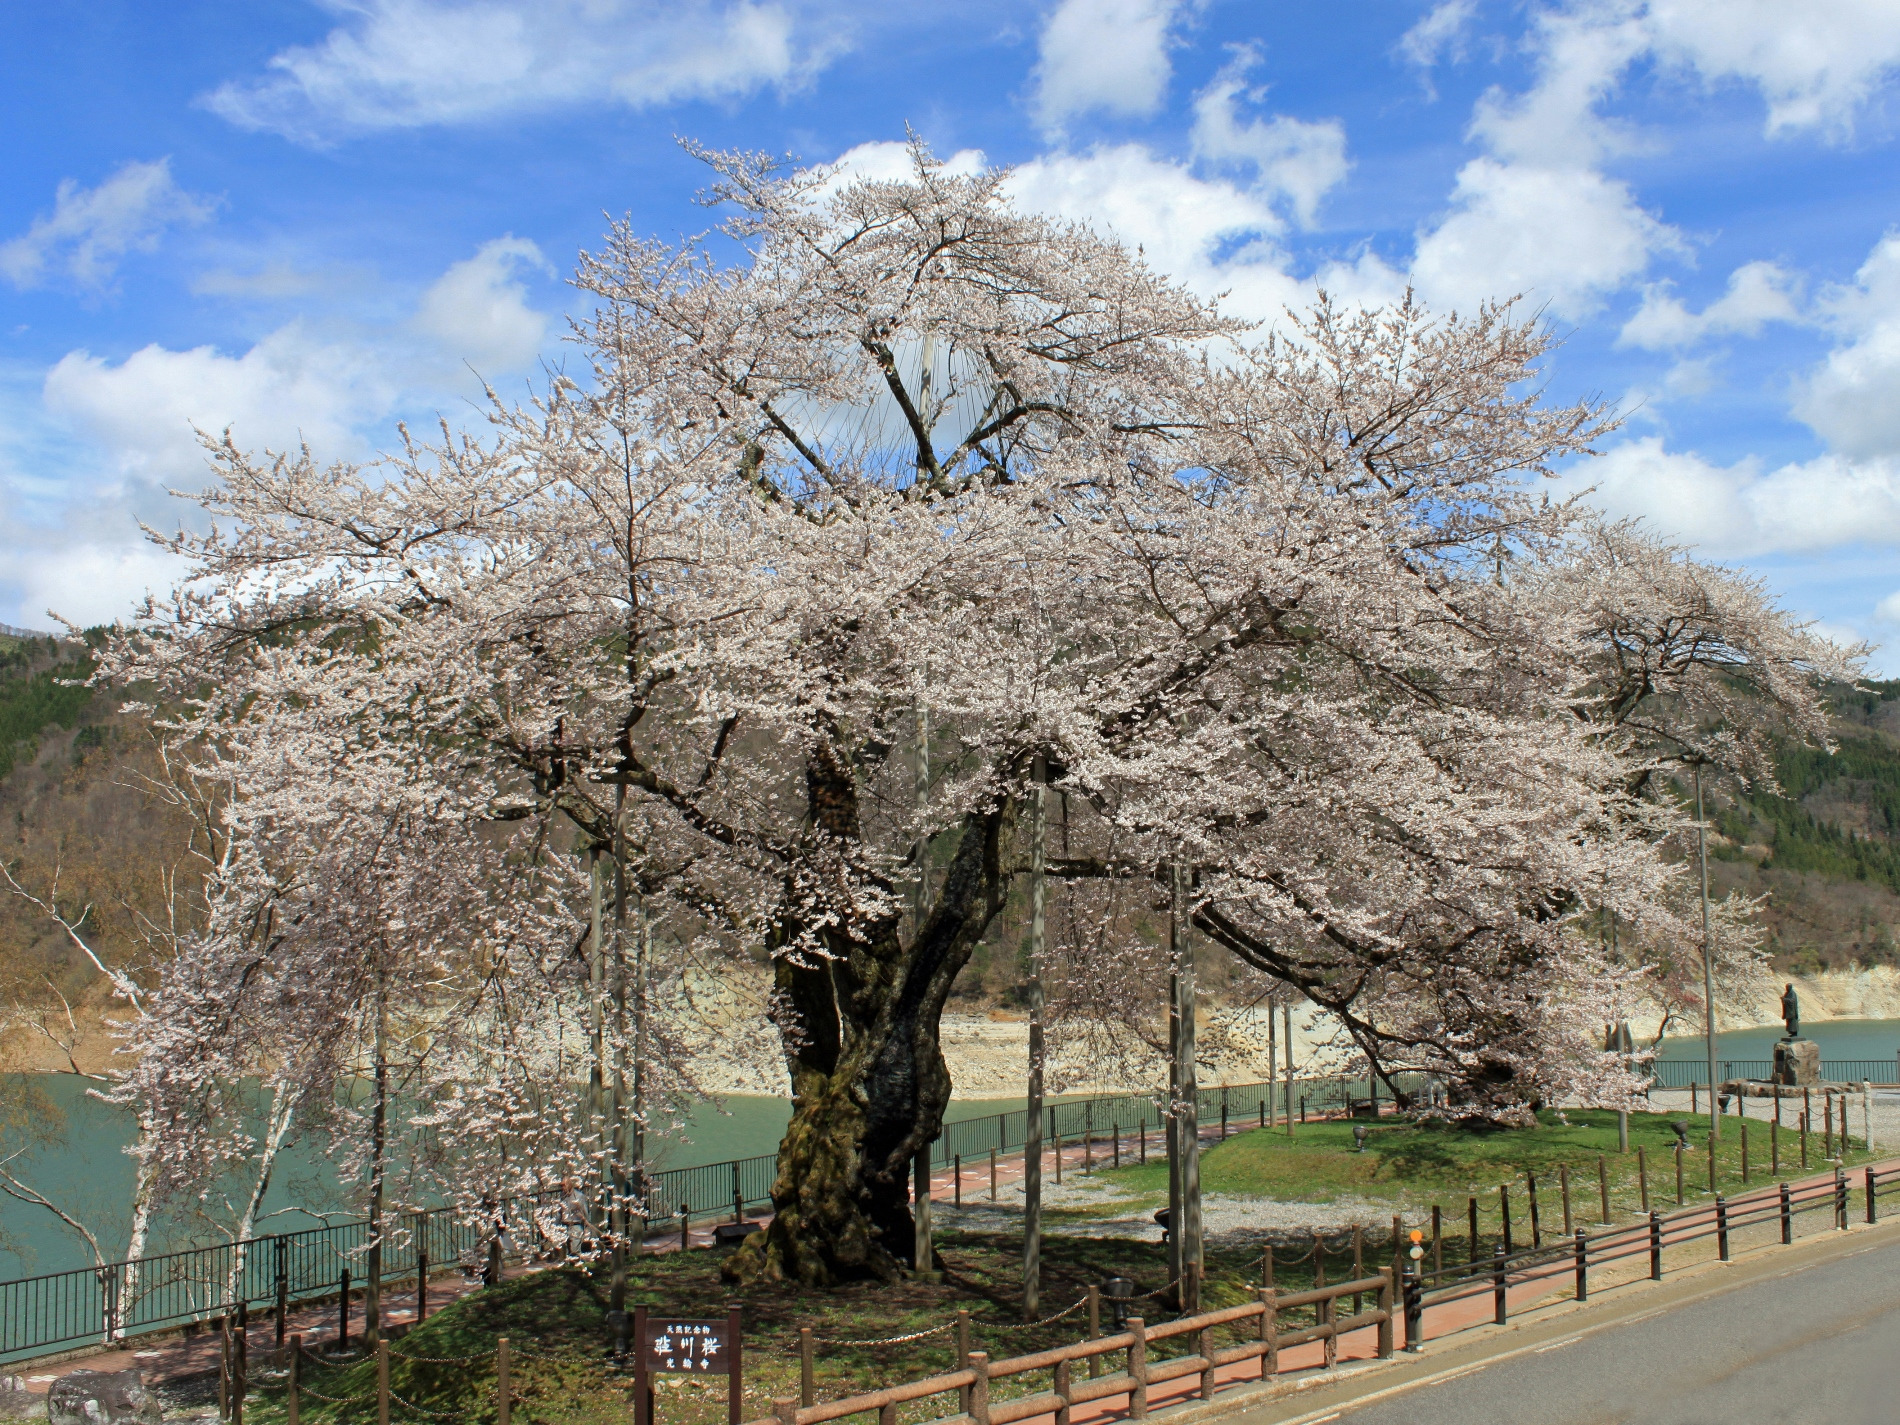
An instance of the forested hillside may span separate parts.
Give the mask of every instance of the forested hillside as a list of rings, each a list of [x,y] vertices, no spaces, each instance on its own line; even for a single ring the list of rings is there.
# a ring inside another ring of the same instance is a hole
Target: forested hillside
[[[1734,787],[1713,814],[1712,881],[1769,898],[1763,915],[1776,963],[1795,970],[1900,962],[1900,727],[1900,680],[1835,690],[1831,698],[1838,747],[1834,753],[1783,743],[1777,754],[1780,795]]]
[[[1718,790],[1712,812],[1712,877],[1715,887],[1768,897],[1762,916],[1776,964],[1802,972],[1854,964],[1900,963],[1900,679],[1834,691],[1836,753],[1787,744],[1778,749],[1780,795],[1735,786]],[[0,637],[0,798],[5,858],[31,887],[48,888],[57,871],[64,904],[74,910],[93,905],[87,924],[117,953],[130,953],[133,916],[162,893],[163,877],[180,862],[184,829],[144,786],[151,748],[141,728],[116,712],[113,702],[73,683],[92,667],[84,644]],[[83,995],[86,978],[68,938],[39,911],[9,894],[0,905],[0,977],[15,996],[39,986]],[[959,987],[959,1000],[1008,1000],[1018,978],[1006,952],[979,953]]]
[[[23,887],[55,904],[97,951],[116,964],[132,959],[139,948],[138,918],[164,915],[169,877],[189,864],[185,831],[179,819],[151,792],[147,777],[154,768],[151,743],[142,726],[117,712],[117,701],[77,684],[93,667],[85,642],[0,638],[0,856]],[[96,1029],[101,1015],[114,1012],[97,975],[59,924],[0,882],[0,1004],[14,1021],[4,1047],[44,1068],[60,1051],[46,1033],[19,1030],[19,1008],[38,1008],[45,1031],[88,1044],[90,1058],[103,1051]]]

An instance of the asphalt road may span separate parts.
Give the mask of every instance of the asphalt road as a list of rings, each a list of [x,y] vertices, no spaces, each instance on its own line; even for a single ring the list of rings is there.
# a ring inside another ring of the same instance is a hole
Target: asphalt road
[[[1842,1258],[1806,1266],[1642,1318],[1556,1339],[1525,1353],[1368,1403],[1304,1417],[1347,1425],[1613,1425],[1889,1425],[1900,1420],[1900,1242],[1885,1242]]]

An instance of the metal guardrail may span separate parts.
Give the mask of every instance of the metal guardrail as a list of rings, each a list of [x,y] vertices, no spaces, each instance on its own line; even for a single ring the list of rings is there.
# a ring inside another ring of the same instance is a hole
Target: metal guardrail
[[[1900,1055],[1885,1059],[1823,1059],[1819,1070],[1824,1081],[1857,1085],[1862,1082],[1889,1083],[1900,1082]],[[1708,1066],[1705,1059],[1691,1060],[1655,1060],[1652,1065],[1652,1081],[1656,1087],[1675,1089],[1689,1088],[1693,1085],[1707,1087]],[[1720,1059],[1718,1063],[1723,1079],[1769,1079],[1773,1070],[1773,1061],[1764,1059]]]

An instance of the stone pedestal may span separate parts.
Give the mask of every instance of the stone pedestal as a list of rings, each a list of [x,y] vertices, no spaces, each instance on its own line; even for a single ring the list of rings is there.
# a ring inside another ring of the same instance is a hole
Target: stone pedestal
[[[1774,1065],[1773,1082],[1780,1085],[1800,1087],[1818,1085],[1821,1080],[1820,1066],[1821,1062],[1819,1045],[1813,1041],[1800,1039],[1778,1041],[1774,1048]]]

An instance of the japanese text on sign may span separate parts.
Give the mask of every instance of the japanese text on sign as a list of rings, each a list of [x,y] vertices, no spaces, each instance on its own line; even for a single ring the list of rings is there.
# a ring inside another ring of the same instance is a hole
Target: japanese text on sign
[[[728,1348],[725,1321],[649,1321],[647,1325],[648,1340],[646,1350],[648,1369],[656,1371],[691,1372],[725,1371]]]

